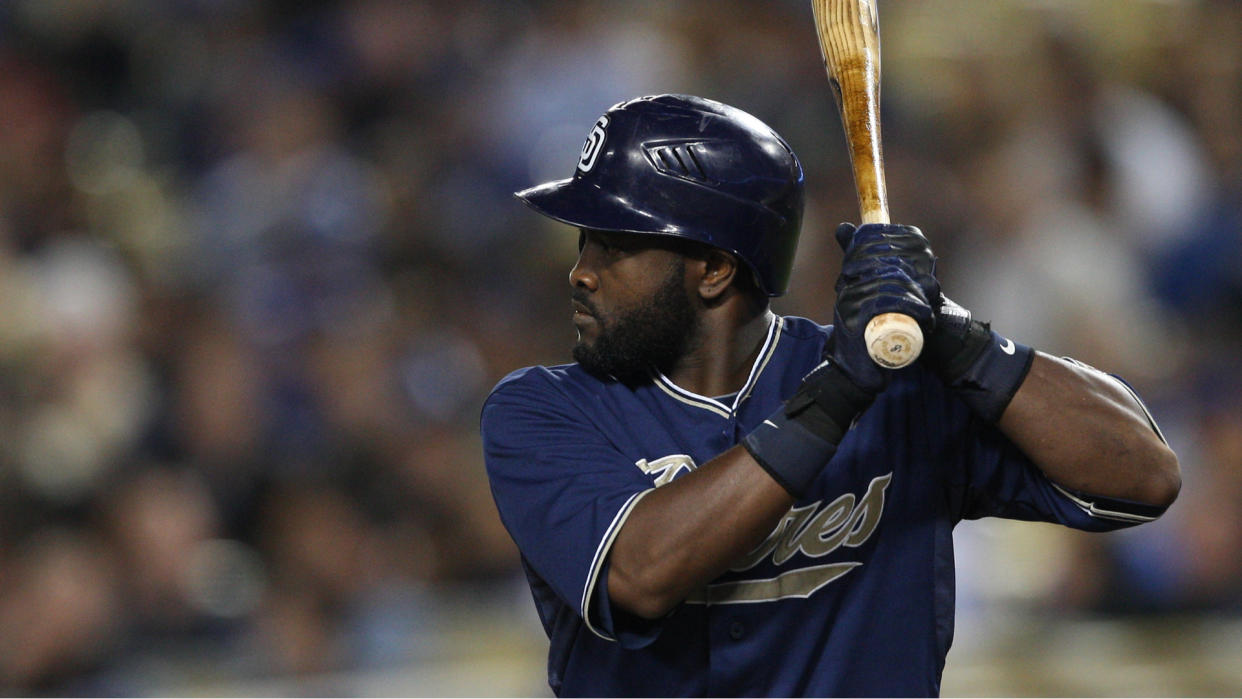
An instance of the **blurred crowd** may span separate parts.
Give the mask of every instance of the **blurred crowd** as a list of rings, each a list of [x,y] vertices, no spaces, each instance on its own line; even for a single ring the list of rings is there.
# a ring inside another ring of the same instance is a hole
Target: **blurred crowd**
[[[792,0],[571,1],[533,0],[4,0],[0,6],[0,690],[12,694],[143,694],[163,672],[204,677],[290,677],[397,665],[435,654],[458,614],[501,599],[528,606],[516,554],[494,511],[479,452],[476,414],[491,385],[515,367],[566,362],[572,338],[566,280],[577,238],[523,210],[510,193],[535,182],[568,176],[589,125],[612,103],[641,94],[682,91],[722,100],[762,117],[786,137],[805,162],[810,198],[792,293],[774,304],[783,313],[830,319],[838,255],[825,232],[857,212],[839,126],[806,3]],[[1017,339],[1124,375],[1145,397],[1184,466],[1183,496],[1161,522],[1117,535],[1083,536],[1046,526],[962,525],[958,536],[962,611],[1007,607],[1092,616],[1239,611],[1242,594],[1242,365],[1232,353],[1242,344],[1242,4],[1226,0],[1081,3],[939,0],[879,4],[884,38],[884,136],[893,219],[920,226],[934,243],[946,292]]]

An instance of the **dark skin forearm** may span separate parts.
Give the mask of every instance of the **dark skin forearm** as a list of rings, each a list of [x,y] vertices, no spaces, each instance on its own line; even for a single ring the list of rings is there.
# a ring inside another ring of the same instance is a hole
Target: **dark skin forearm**
[[[1128,391],[1112,378],[1038,352],[1030,371],[999,421],[999,427],[1051,480],[1063,486],[1090,494],[1167,507],[1176,497],[1181,484],[1177,457],[1159,438],[1142,409]]]
[[[693,471],[647,494],[635,507],[618,534],[610,553],[610,570],[607,582],[611,601],[621,608],[644,618],[660,618],[700,586],[724,573],[733,563],[762,543],[792,506],[794,499],[740,446],[735,446]]]

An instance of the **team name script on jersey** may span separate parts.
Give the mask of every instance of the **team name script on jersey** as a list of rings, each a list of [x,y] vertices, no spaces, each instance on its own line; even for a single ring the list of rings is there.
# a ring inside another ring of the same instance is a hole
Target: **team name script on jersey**
[[[799,553],[810,559],[823,558],[843,547],[856,548],[868,541],[875,531],[883,513],[886,491],[892,479],[892,472],[872,478],[862,497],[846,492],[825,505],[822,500],[791,509],[763,542],[730,570],[737,572],[749,570],[770,556],[773,564],[780,566]],[[687,603],[708,604],[752,603],[789,598],[806,598],[861,564],[861,561],[845,561],[792,569],[773,578],[731,581],[712,584],[687,599]],[[669,483],[683,469],[690,471],[696,466],[688,455],[671,455],[652,461],[640,460],[635,464],[646,473],[655,476],[656,487]]]

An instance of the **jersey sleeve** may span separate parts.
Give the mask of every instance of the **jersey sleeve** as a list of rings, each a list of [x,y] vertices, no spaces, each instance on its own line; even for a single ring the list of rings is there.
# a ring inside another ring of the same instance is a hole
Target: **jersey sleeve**
[[[1052,522],[1087,531],[1108,531],[1156,520],[1166,508],[1072,490],[1053,482],[1015,445],[994,426],[976,417],[963,405],[955,405],[947,412],[954,415],[959,426],[949,461],[953,472],[946,481],[950,489],[949,500],[957,519],[976,519],[990,517]],[[1164,439],[1146,407],[1130,387],[1118,378],[1109,376],[1130,393],[1146,413],[1152,429]]]
[[[592,422],[592,415],[571,403],[550,378],[529,372],[519,379],[506,380],[495,389],[482,409],[481,428],[486,465],[492,492],[502,520],[528,564],[563,604],[576,611],[590,631],[605,639],[617,640],[605,582],[607,557],[615,537],[636,504],[654,487],[606,436],[606,431]],[[645,643],[648,639],[625,639],[627,645]]]

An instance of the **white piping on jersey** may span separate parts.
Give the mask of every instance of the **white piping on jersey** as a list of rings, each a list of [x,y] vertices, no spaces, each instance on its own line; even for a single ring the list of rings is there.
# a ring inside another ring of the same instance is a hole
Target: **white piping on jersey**
[[[1070,492],[1056,483],[1052,483],[1055,489],[1090,516],[1103,519],[1134,523],[1142,523],[1154,521],[1159,517],[1126,512],[1101,509],[1095,503],[1078,496]]]
[[[1155,521],[1159,516],[1139,515],[1134,513],[1101,509],[1095,503],[1073,494],[1056,483],[1051,484],[1068,499],[1089,515],[1097,518],[1136,523]],[[1081,361],[1070,357],[1061,357],[1065,360],[1081,368],[1089,371],[1117,385],[1129,394],[1142,410],[1151,428],[1162,442],[1167,445],[1167,441],[1155,419],[1145,403],[1129,385],[1118,377],[1107,373]]]
[[[1079,497],[1053,482],[1052,487],[1090,516],[1101,519],[1111,519],[1117,521],[1131,521],[1131,523],[1142,523],[1159,519],[1159,515],[1149,515],[1101,509],[1088,499]],[[1168,443],[1164,435],[1148,407],[1130,385],[1118,377],[1098,369],[1093,366],[1068,356],[1063,356],[1063,359],[1074,365],[1087,370],[1121,387],[1139,405],[1151,428],[1161,442]]]
[[[1118,385],[1129,394],[1142,410],[1150,426],[1162,442],[1167,446],[1168,442],[1147,406],[1138,394],[1125,381],[1114,375],[1105,372],[1074,358],[1065,356],[1063,359],[1077,366],[1090,371]]]
[[[783,317],[774,315],[763,344],[745,383],[735,396],[731,405],[727,405],[716,399],[700,395],[679,387],[660,371],[655,371],[655,384],[674,399],[692,406],[708,410],[727,419],[749,395],[757,382],[758,378],[773,356],[783,327]]]
[[[589,630],[597,636],[605,640],[612,641],[616,640],[597,629],[592,622],[591,613],[591,600],[593,591],[597,583],[600,571],[618,533],[635,506],[641,499],[655,489],[651,488],[634,494],[624,503],[605,532],[597,548],[590,567],[580,604],[580,615]]]

